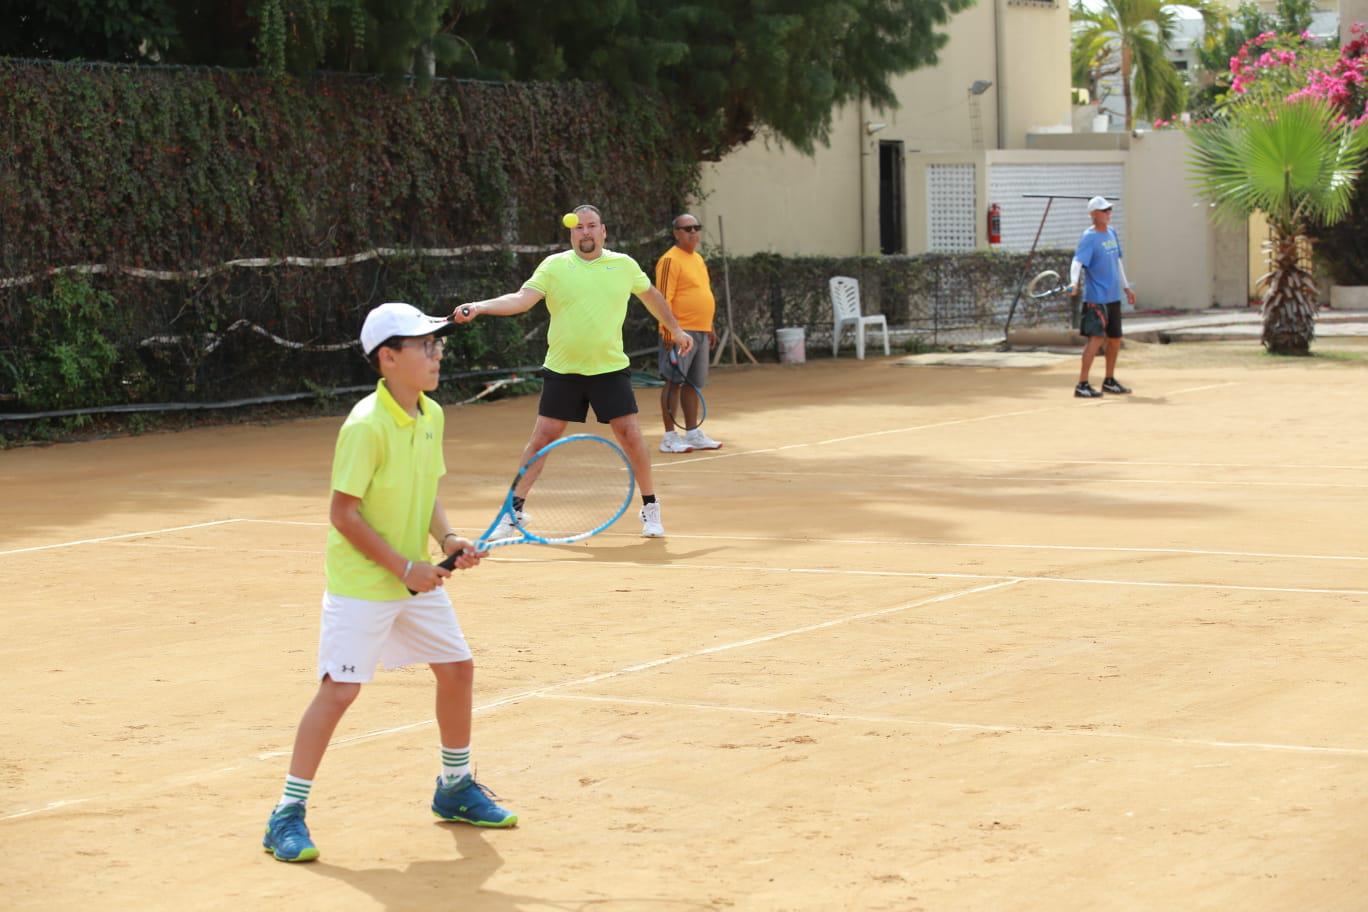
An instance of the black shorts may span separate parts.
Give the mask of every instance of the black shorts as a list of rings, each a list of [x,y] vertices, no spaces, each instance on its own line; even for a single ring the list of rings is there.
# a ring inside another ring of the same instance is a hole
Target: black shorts
[[[1105,336],[1109,338],[1118,339],[1122,338],[1122,309],[1119,300],[1102,305],[1084,301],[1080,323],[1079,334],[1088,337]],[[1098,308],[1105,310],[1105,328],[1102,324],[1101,316],[1098,312]]]
[[[585,422],[590,404],[592,405],[598,422],[605,424],[616,418],[639,412],[632,385],[630,368],[625,369],[597,375],[563,374],[543,368],[543,385],[538,412],[540,416],[570,422]]]

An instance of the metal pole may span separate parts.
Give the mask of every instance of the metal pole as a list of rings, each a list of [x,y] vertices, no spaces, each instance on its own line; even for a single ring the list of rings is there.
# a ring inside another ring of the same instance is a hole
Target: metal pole
[[[729,278],[729,268],[725,245],[725,240],[722,215],[718,214],[719,230],[719,246],[724,268],[724,291],[726,300],[727,320],[727,332],[730,342],[731,360],[734,365],[738,363],[736,348],[736,334],[734,326],[733,309]]]
[[[1004,328],[1004,344],[1007,338],[1015,311],[1030,277],[1030,269],[1039,239],[1053,202],[1053,197],[1048,197],[1046,206],[1039,224],[1023,269],[1023,275],[1010,309]]]

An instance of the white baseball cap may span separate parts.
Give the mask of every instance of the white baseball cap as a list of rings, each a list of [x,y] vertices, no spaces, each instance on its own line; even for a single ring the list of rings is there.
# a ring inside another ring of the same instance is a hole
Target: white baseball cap
[[[374,308],[366,316],[360,335],[360,342],[364,354],[368,357],[386,340],[392,337],[444,336],[454,330],[455,325],[445,318],[428,316],[409,304],[398,302],[388,302]]]
[[[1108,210],[1112,209],[1112,203],[1102,196],[1095,196],[1088,201],[1087,207],[1088,213],[1101,210]]]

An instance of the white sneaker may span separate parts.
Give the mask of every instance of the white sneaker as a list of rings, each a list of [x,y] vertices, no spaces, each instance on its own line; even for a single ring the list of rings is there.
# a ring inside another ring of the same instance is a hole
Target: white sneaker
[[[695,428],[686,432],[683,441],[690,449],[703,450],[712,450],[721,448],[722,444],[709,437],[698,428]]]
[[[685,453],[690,452],[691,448],[675,431],[668,431],[663,435],[659,448],[662,453]]]
[[[640,515],[643,525],[641,533],[642,537],[665,537],[665,532],[661,520],[661,511],[659,502],[644,504],[640,511]]]
[[[516,511],[516,521],[507,513],[503,514],[499,523],[489,535],[487,541],[494,541],[508,538],[521,537],[522,532],[518,525],[524,525],[531,519],[530,515],[522,511]]]

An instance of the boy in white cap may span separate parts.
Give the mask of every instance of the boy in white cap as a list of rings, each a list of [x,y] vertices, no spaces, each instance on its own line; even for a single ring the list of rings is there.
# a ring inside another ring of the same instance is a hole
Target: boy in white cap
[[[1121,295],[1123,291],[1130,305],[1135,307],[1135,295],[1124,273],[1121,245],[1116,231],[1110,227],[1112,203],[1101,195],[1089,199],[1088,210],[1093,225],[1084,231],[1071,263],[1069,294],[1076,295],[1081,271],[1086,270],[1080,333],[1087,338],[1082,354],[1080,377],[1073,395],[1080,398],[1101,397],[1103,393],[1124,394],[1132,392],[1115,379],[1115,367],[1122,337]],[[1091,386],[1089,376],[1094,357],[1105,348],[1106,373],[1100,392]]]
[[[362,350],[381,377],[374,392],[357,403],[339,430],[332,469],[330,519],[325,561],[327,586],[323,596],[318,666],[319,690],[300,721],[282,796],[269,820],[262,846],[278,860],[304,863],[320,856],[305,823],[305,804],[326,748],[339,721],[381,661],[388,669],[419,662],[428,663],[436,680],[436,714],[441,743],[441,765],[431,809],[439,818],[486,827],[514,827],[518,817],[495,804],[492,794],[472,778],[470,762],[473,658],[442,584],[451,572],[429,561],[429,534],[447,555],[462,552],[455,567],[469,570],[484,556],[470,551],[472,543],[454,532],[436,496],[439,478],[444,474],[442,409],[424,394],[438,388],[443,338],[455,325],[403,303],[385,303],[367,314],[360,336]]]

